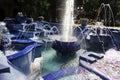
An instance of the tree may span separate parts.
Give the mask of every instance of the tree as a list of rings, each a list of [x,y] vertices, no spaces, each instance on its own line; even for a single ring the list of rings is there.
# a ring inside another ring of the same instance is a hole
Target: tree
[[[38,16],[44,16],[46,20],[51,21],[55,21],[57,14],[59,14],[58,10],[56,10],[60,7],[59,6],[61,7],[59,8],[64,8],[64,2],[65,0],[64,1],[58,0],[13,0],[16,4],[18,6],[16,6],[17,11],[21,11],[25,14],[29,16],[34,17],[36,20]],[[79,13],[80,17],[85,17],[95,19],[97,16],[98,10],[101,4],[101,3],[110,4],[114,14],[117,20],[119,18],[120,14],[120,1],[118,0],[75,0],[75,4],[76,10],[78,6],[79,8]],[[61,4],[63,4],[62,7],[61,6]],[[62,14],[61,12],[60,14]]]

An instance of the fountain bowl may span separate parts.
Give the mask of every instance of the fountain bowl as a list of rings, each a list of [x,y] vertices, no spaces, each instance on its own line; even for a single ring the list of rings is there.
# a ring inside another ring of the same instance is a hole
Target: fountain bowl
[[[80,49],[80,42],[78,41],[67,41],[69,42],[59,40],[55,40],[52,45],[52,48],[57,51],[58,55],[60,53],[63,55],[72,55],[73,54]]]

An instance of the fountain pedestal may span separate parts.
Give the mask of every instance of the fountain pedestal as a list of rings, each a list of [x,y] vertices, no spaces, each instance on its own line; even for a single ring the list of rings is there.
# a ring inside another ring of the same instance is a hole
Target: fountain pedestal
[[[66,42],[58,40],[55,40],[52,45],[52,48],[56,50],[57,52],[62,54],[63,55],[72,55],[73,54],[80,49],[80,42],[76,41]]]

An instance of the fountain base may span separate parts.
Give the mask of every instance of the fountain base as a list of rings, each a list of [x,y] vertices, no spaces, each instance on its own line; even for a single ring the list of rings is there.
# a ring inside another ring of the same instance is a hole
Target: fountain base
[[[94,50],[92,51],[98,50],[96,51],[101,51],[105,50],[105,51],[111,48],[115,47],[113,41],[112,43],[112,39],[110,35],[103,34],[101,35],[92,35],[90,36],[90,40],[86,40],[87,42],[87,46],[90,46],[86,48],[89,50]]]
[[[74,53],[80,49],[80,42],[77,41],[67,42],[56,40],[55,40],[52,45],[52,48],[57,51],[57,55],[59,53],[62,55],[69,55],[67,56],[72,55],[74,54]]]

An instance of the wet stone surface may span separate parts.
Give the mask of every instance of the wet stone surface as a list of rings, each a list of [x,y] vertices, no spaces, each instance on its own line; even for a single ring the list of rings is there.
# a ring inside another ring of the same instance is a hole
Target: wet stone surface
[[[96,68],[110,78],[110,80],[120,80],[120,74],[119,76],[120,72],[120,52],[113,49],[109,49],[111,50],[108,50],[105,54],[104,58],[100,60],[99,60],[95,63],[91,65]]]

